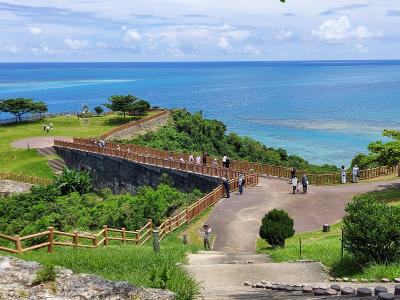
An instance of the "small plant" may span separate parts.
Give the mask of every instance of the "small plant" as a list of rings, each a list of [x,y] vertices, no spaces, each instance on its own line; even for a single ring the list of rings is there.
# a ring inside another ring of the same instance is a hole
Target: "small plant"
[[[170,275],[167,266],[163,266],[165,267],[160,271],[159,270],[155,265],[150,273],[150,279],[152,288],[156,288],[165,289],[167,288],[167,284],[170,278]]]
[[[262,224],[259,231],[260,237],[264,239],[273,247],[284,247],[286,239],[293,236],[295,232],[293,226],[293,221],[285,211],[281,210],[274,209],[264,216],[262,220]]]
[[[96,106],[94,109],[95,113],[98,115],[99,115],[104,112],[104,109],[100,106]]]
[[[56,280],[57,274],[53,265],[48,265],[50,266],[43,266],[36,274],[36,276],[32,282],[32,286],[38,285],[42,283],[51,282]]]

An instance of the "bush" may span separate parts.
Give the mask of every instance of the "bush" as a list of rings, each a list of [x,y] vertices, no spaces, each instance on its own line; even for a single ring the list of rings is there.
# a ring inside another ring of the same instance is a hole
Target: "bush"
[[[62,195],[66,195],[73,192],[78,192],[81,194],[89,192],[93,189],[92,180],[88,172],[89,171],[78,171],[66,168],[64,168],[62,175],[56,177],[52,184],[53,186],[57,187],[60,191]]]
[[[32,282],[32,286],[38,285],[43,283],[55,281],[57,276],[57,274],[53,265],[49,265],[51,266],[44,266],[37,272],[36,276],[33,280]]]
[[[370,262],[386,263],[394,261],[400,257],[400,211],[398,207],[390,206],[378,201],[369,195],[362,195],[354,198],[345,208],[346,214],[344,218],[344,224],[343,228],[344,236],[344,248],[357,258]]]
[[[100,106],[96,106],[94,109],[95,113],[98,115],[99,115],[104,112],[103,108]]]
[[[273,247],[284,247],[286,239],[293,236],[295,232],[293,226],[293,221],[285,211],[281,210],[274,209],[264,216],[262,220],[262,224],[259,231],[260,237],[264,239]]]

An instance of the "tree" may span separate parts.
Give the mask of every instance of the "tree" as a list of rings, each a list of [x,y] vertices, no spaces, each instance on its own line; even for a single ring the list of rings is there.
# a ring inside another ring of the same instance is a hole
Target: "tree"
[[[150,107],[150,103],[144,100],[140,100],[136,101],[129,106],[129,113],[135,116],[142,116],[146,114],[149,110],[151,106]]]
[[[293,226],[293,221],[285,211],[281,210],[274,209],[264,216],[259,232],[260,237],[264,239],[273,247],[284,247],[286,239],[293,236],[295,232]]]
[[[343,230],[344,236],[343,243],[345,249],[359,259],[370,262],[385,263],[395,261],[400,258],[400,228],[398,224],[400,223],[400,207],[390,206],[376,199],[371,195],[361,195],[355,197],[352,201],[348,203],[345,209],[346,214],[343,220]]]
[[[33,102],[33,100],[29,98],[17,98],[15,99],[9,99],[0,101],[0,111],[10,113],[15,115],[16,121],[22,121],[22,116],[27,113],[42,113],[47,111],[47,105],[43,102]]]
[[[103,109],[101,106],[96,106],[94,109],[94,110],[98,116],[99,115],[102,113],[103,113],[104,110]]]
[[[119,111],[123,113],[125,119],[127,112],[131,110],[130,109],[133,103],[138,100],[138,98],[132,95],[113,95],[107,100],[111,102],[111,103],[102,104],[106,107],[115,112]]]

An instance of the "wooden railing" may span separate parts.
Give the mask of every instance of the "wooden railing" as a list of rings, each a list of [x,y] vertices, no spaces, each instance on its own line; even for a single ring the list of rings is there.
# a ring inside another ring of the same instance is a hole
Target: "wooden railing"
[[[37,185],[46,185],[52,182],[51,181],[51,180],[37,177],[19,174],[7,173],[0,173],[0,180],[10,180],[27,183]]]
[[[106,139],[110,138],[114,135],[123,131],[129,128],[134,127],[145,124],[153,120],[169,114],[169,110],[162,110],[158,112],[157,112],[152,115],[147,117],[143,117],[142,119],[136,120],[114,128],[102,135],[101,134],[101,138]]]
[[[137,152],[138,150],[135,145],[127,145],[123,144],[119,145],[107,142],[106,147],[101,147],[94,145],[94,143],[89,140],[81,139],[75,139],[75,137],[73,142],[55,140],[53,145],[60,147],[73,149],[81,151],[96,153],[112,157],[117,157],[144,164],[179,170],[186,172],[197,173],[204,175],[222,178],[222,177],[231,178],[237,178],[242,171],[207,165],[199,165],[187,162],[182,162],[157,156],[157,149],[152,153],[141,154],[141,151]]]
[[[3,251],[16,254],[22,254],[25,252],[43,248],[47,248],[47,253],[53,253],[55,246],[63,246],[77,248],[96,248],[102,246],[108,246],[111,241],[117,241],[123,244],[132,243],[135,245],[142,245],[151,239],[153,230],[156,228],[150,218],[147,223],[141,228],[135,231],[130,231],[123,228],[120,229],[110,228],[104,225],[102,230],[94,234],[85,234],[75,231],[71,233],[55,230],[54,227],[49,227],[47,231],[37,233],[21,237],[17,236],[11,236],[0,234],[0,241],[4,240],[9,244],[13,244],[15,247],[7,246],[0,246],[0,251]],[[213,205],[226,194],[223,186],[219,185],[218,187],[182,211],[164,221],[157,229],[161,239],[181,226],[188,223],[192,220],[207,208]],[[245,175],[246,186],[252,187],[258,184],[258,174]],[[230,179],[229,191],[232,192],[238,189],[238,179]],[[24,247],[24,243],[30,241],[29,246]]]
[[[239,172],[250,173],[256,173],[260,175],[272,176],[282,178],[291,179],[291,173],[290,168],[284,167],[244,161],[232,161],[229,169],[236,171],[235,174]],[[153,157],[161,158],[169,161],[168,158],[172,155],[174,159],[175,165],[179,163],[177,161],[181,156],[187,163],[189,156],[188,154],[179,153],[156,149],[144,146],[129,144],[120,144],[111,142],[107,142],[104,149],[114,150],[118,149],[131,153],[135,153],[140,156]],[[307,175],[309,183],[319,185],[341,183],[341,176],[340,172],[328,174],[308,174],[303,171],[296,171],[298,178],[301,178],[303,174]],[[360,175],[359,179],[364,180],[371,179],[396,173],[399,167],[397,166],[386,166],[363,170],[360,170],[359,175]],[[74,138],[74,143],[91,146],[95,145],[95,140],[79,138]],[[214,158],[212,157],[207,157],[207,166],[210,167]],[[217,158],[217,165],[222,166],[222,160]],[[347,178],[351,180],[351,170],[347,174]]]

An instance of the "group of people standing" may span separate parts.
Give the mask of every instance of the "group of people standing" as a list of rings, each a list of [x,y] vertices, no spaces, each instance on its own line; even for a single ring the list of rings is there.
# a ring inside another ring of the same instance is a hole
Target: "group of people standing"
[[[52,130],[54,127],[53,123],[51,123],[47,125],[45,124],[42,125],[43,131],[47,132],[47,133],[51,132],[49,131]]]
[[[301,193],[301,186],[303,189],[302,193],[307,195],[308,185],[309,184],[307,175],[304,174],[301,179],[301,180],[298,179],[296,173],[296,169],[292,167],[291,170],[291,176],[292,192],[293,194],[300,193]]]
[[[358,166],[356,165],[355,164],[351,170],[352,180],[353,183],[358,183],[358,182],[360,175],[360,170]],[[342,165],[341,170],[341,181],[344,185],[347,181],[347,171],[344,165]]]

